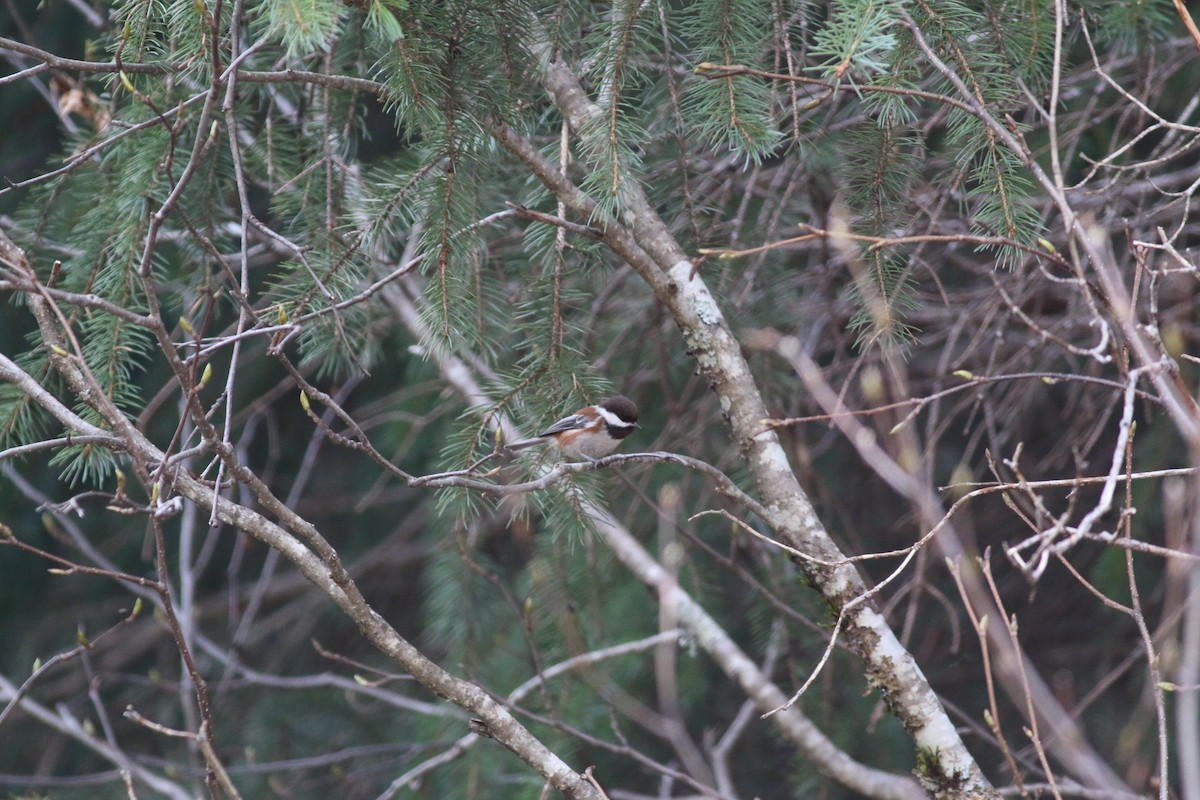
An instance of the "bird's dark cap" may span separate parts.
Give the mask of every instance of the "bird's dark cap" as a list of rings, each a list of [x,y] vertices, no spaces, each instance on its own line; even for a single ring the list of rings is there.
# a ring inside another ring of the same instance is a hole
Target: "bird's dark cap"
[[[618,417],[622,421],[636,427],[639,415],[637,407],[629,398],[619,395],[604,399],[600,404],[601,407]]]

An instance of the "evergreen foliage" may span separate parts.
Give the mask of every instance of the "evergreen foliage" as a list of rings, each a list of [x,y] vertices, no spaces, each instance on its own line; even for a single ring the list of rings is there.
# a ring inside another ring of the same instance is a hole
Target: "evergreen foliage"
[[[529,365],[509,377],[518,384],[555,363],[581,332],[555,329],[556,342],[540,342],[539,318],[564,312],[574,292],[561,279],[586,265],[587,242],[565,252],[548,227],[525,225],[526,252],[492,244],[504,229],[477,230],[473,223],[488,213],[480,195],[521,197],[520,177],[498,154],[488,131],[496,119],[552,142],[559,123],[545,114],[529,77],[543,57],[578,59],[600,113],[574,141],[581,186],[598,202],[597,219],[620,213],[622,188],[643,182],[665,121],[659,110],[670,101],[669,73],[679,65],[778,69],[790,51],[798,75],[815,69],[838,93],[795,123],[786,84],[745,75],[687,80],[678,107],[680,119],[701,145],[757,164],[787,137],[830,149],[858,233],[878,237],[922,229],[922,211],[912,204],[923,185],[957,185],[971,231],[1014,243],[994,246],[998,265],[1012,269],[1042,232],[1026,169],[972,115],[951,107],[943,131],[913,127],[926,102],[905,90],[953,94],[943,77],[924,66],[911,26],[970,82],[979,101],[1001,117],[1022,101],[1022,87],[1044,84],[1051,39],[1039,8],[1016,3],[1030,24],[997,30],[1012,3],[977,8],[958,2],[838,2],[826,8],[714,0],[661,9],[634,1],[590,10],[576,4],[454,2],[441,5],[371,2],[362,9],[340,3],[263,1],[244,8],[255,47],[246,62],[260,69],[282,61],[352,71],[363,67],[383,83],[385,107],[405,148],[399,163],[367,169],[353,164],[368,103],[344,92],[290,85],[239,84],[236,132],[214,131],[241,138],[248,181],[262,193],[250,210],[305,251],[274,266],[259,305],[289,319],[310,317],[299,338],[304,360],[331,376],[369,368],[376,353],[369,309],[334,309],[369,282],[372,260],[397,257],[410,230],[419,230],[428,328],[444,347],[488,354],[501,370],[514,341]],[[183,64],[191,83],[142,75],[110,80],[116,124],[96,135],[113,139],[100,156],[41,186],[38,200],[23,206],[22,223],[49,247],[70,238],[92,264],[69,262],[62,273],[73,291],[85,286],[118,304],[141,309],[135,276],[148,256],[161,280],[174,281],[181,270],[219,285],[219,271],[192,266],[207,259],[191,234],[200,231],[215,248],[229,246],[228,227],[238,219],[233,166],[224,147],[205,148],[198,173],[157,238],[178,243],[143,252],[147,216],[166,198],[189,151],[205,145],[195,89],[208,70],[206,8],[186,0],[164,4],[130,0],[121,4],[110,52],[129,60]],[[914,308],[905,257],[889,248],[862,248],[871,276],[851,282],[862,306],[851,325],[864,329],[864,344],[911,337],[904,315]],[[544,265],[516,292],[522,313],[515,324],[503,314],[514,291],[484,276],[515,257]],[[122,353],[132,332],[99,316],[83,332],[88,353]],[[131,362],[97,366],[120,402],[132,401]],[[105,193],[106,205],[75,205],[69,200],[85,184]],[[865,278],[886,308],[871,310],[861,294]],[[528,44],[551,35],[549,56],[536,56]],[[831,137],[826,132],[854,118],[850,135]],[[668,172],[662,187],[679,187],[687,175]],[[233,314],[236,306],[224,299],[208,313]],[[152,123],[160,114],[178,118],[170,129]],[[560,375],[573,375],[581,362],[573,361]]]
[[[535,480],[556,457],[538,449],[507,458],[493,424],[501,413],[532,436],[565,413],[619,391],[636,397],[644,416],[630,450],[675,449],[715,465],[743,488],[751,483],[708,391],[654,294],[600,241],[644,193],[703,273],[743,342],[772,414],[841,421],[816,403],[772,341],[800,337],[850,401],[906,412],[917,403],[868,388],[894,353],[910,356],[922,391],[949,393],[945,378],[958,368],[1045,374],[1089,370],[1097,326],[1058,319],[997,332],[995,319],[1030,321],[1063,285],[1088,286],[1056,235],[1063,222],[1037,171],[1051,171],[1047,104],[1055,73],[1055,0],[617,0],[601,4],[568,0],[111,0],[90,60],[117,64],[81,79],[105,114],[80,115],[34,181],[0,190],[6,234],[24,248],[40,287],[62,293],[70,352],[122,414],[187,472],[266,516],[271,506],[197,443],[209,423],[269,489],[328,536],[369,598],[435,660],[501,697],[564,659],[651,636],[675,621],[594,535],[593,505],[611,508],[683,585],[782,686],[799,686],[820,657],[830,621],[789,560],[721,516],[690,516],[735,505],[704,476],[674,468],[579,473],[521,497],[404,484],[398,477],[477,467],[472,479],[495,484]],[[356,651],[343,622],[276,598],[275,556],[201,517],[152,516],[151,486],[124,486],[128,452],[71,442],[17,462],[37,477],[23,497],[79,492],[88,513],[108,502],[112,531],[88,528],[113,570],[152,576],[158,567],[136,550],[164,525],[178,582],[189,563],[187,610],[207,633],[190,641],[230,723],[219,731],[233,754],[241,724],[281,763],[306,757],[324,727],[345,751],[411,736],[412,750],[303,773],[323,793],[346,782],[347,796],[377,796],[399,772],[456,746],[463,720],[384,705],[403,725],[379,724],[379,695],[324,695],[322,705],[288,701],[296,716],[232,701],[247,696],[233,653],[252,669],[333,670],[307,648],[310,633]],[[685,646],[670,688],[646,648],[558,674],[520,700],[530,727],[562,757],[622,777],[625,796],[651,795],[688,768],[647,698],[673,696],[708,755],[747,697]],[[1172,2],[1069,2],[1060,67],[1070,90],[1057,95],[1063,118],[1119,99],[1110,84],[1083,85],[1096,46],[1113,73],[1159,63],[1176,15]],[[782,435],[836,531],[867,552],[880,528],[910,546],[913,508],[858,479],[838,481],[853,449],[833,441],[835,426]],[[947,464],[961,457],[983,478],[1022,441],[1040,441],[1036,408],[1008,431],[988,401],[972,399],[929,422],[921,473],[937,488],[955,482]],[[898,723],[861,737],[871,711],[854,659],[835,650],[829,696],[804,701],[839,747],[883,750],[876,767],[907,773],[912,761]],[[1128,105],[1062,151],[1067,183],[1107,167],[1152,184],[1159,136],[1130,132],[1145,111]],[[543,797],[544,783],[498,748],[474,748],[424,779],[424,796]],[[782,797],[793,788],[851,796],[813,776],[775,732],[745,723],[739,752],[762,754],[772,771],[735,756],[729,763],[738,796]],[[166,725],[195,729],[194,708],[177,704],[178,652],[144,650],[101,675],[139,675],[111,693]],[[114,427],[56,374],[25,289],[5,296],[4,329],[15,364],[92,425]],[[13,384],[0,382],[0,450],[60,436],[64,427]],[[596,202],[590,218],[569,211],[496,140],[503,125]],[[538,79],[553,62],[571,66],[596,114],[571,131]],[[950,300],[1041,270],[1050,285],[973,316]],[[1108,429],[1079,431],[1079,447],[1037,447],[1043,464],[1084,473]],[[155,758],[186,765],[190,746],[137,729],[127,739]],[[48,507],[39,545],[92,556],[55,521],[67,505]],[[480,384],[486,403],[435,375],[439,357],[456,357]],[[297,377],[339,398],[360,430],[316,400],[295,401]],[[160,314],[184,373],[176,376],[155,331],[129,317]],[[382,659],[357,653],[345,661],[392,691]],[[53,643],[39,634],[0,667],[14,673]],[[1087,395],[1077,416],[1112,421],[1120,403]],[[930,621],[909,619],[918,648],[948,650]],[[388,536],[419,552],[395,568],[374,549]],[[1014,347],[955,361],[959,341],[1001,341]],[[902,431],[908,418],[862,415],[866,434]],[[1148,211],[1124,238],[1162,245]],[[392,292],[415,304],[420,320],[403,331]],[[212,622],[247,614],[265,627],[248,634]],[[1020,524],[1048,528],[1049,511],[1021,508]],[[987,699],[974,685],[955,696],[973,714]],[[1173,438],[1155,444],[1164,468],[1183,446]],[[231,587],[228,603],[196,599],[215,584]],[[254,773],[243,786],[296,796]],[[1171,156],[1194,162],[1191,128]],[[1127,365],[1091,382],[1123,385]],[[667,484],[687,498],[679,508],[662,500]],[[32,745],[0,761],[10,774]],[[1145,212],[1131,191],[1126,216]],[[988,754],[989,775],[1009,768]],[[1015,151],[990,119],[1022,144]],[[102,768],[74,753],[81,771]]]

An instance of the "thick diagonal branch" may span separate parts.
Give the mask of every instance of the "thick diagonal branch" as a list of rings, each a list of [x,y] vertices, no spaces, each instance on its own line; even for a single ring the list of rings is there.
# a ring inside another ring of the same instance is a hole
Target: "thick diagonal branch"
[[[604,230],[603,240],[638,272],[678,323],[689,349],[718,398],[734,440],[748,466],[762,502],[771,514],[769,524],[793,547],[828,563],[843,559],[798,482],[774,431],[762,431],[767,412],[750,367],[708,286],[643,193],[634,176],[622,175],[620,220],[599,218],[596,204],[571,183],[528,142],[501,123],[494,130],[497,139],[547,186],[565,206]],[[920,669],[877,611],[863,603],[847,615],[846,642],[865,661],[869,680],[881,688],[892,712],[900,719],[925,758],[927,788],[950,795],[991,795],[992,791]],[[550,59],[541,80],[572,128],[578,132],[594,124],[602,112],[588,97],[574,72],[562,61]],[[853,564],[825,567],[803,562],[802,566],[835,613],[867,589]]]

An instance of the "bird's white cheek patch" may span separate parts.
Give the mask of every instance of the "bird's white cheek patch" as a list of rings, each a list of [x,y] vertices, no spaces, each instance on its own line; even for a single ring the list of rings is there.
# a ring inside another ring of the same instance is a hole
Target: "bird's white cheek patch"
[[[615,414],[600,406],[596,406],[596,410],[604,421],[610,426],[620,428],[631,428],[634,424],[623,420]]]

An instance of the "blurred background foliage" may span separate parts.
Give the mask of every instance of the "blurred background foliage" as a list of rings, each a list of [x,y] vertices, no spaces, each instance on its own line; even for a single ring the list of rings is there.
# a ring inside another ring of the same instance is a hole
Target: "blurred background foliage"
[[[232,135],[217,108],[219,138],[152,249],[144,247],[148,221],[192,149],[212,62],[194,56],[167,82],[160,74],[117,77],[55,70],[0,85],[0,220],[43,278],[71,291],[92,291],[145,314],[137,272],[145,258],[176,342],[233,332],[241,218],[229,135],[239,144],[251,212],[298,250],[256,228],[249,237],[249,295],[261,320],[293,321],[352,296],[417,254],[423,259],[401,290],[423,310],[423,337],[381,298],[307,321],[296,340],[247,338],[240,351],[230,430],[241,459],[335,544],[372,605],[439,663],[502,696],[554,662],[658,632],[658,603],[594,540],[564,491],[501,501],[405,487],[362,455],[325,440],[299,405],[295,381],[267,350],[279,343],[310,380],[337,398],[385,456],[413,475],[463,467],[494,446],[482,419],[440,376],[433,352],[465,355],[496,404],[532,431],[614,390],[630,395],[643,411],[629,450],[674,450],[706,460],[748,485],[717,408],[667,316],[631,269],[582,236],[560,248],[553,228],[526,221],[505,202],[555,214],[553,199],[486,132],[496,118],[518,128],[557,164],[560,120],[533,78],[546,55],[525,48],[529,39],[579,65],[612,126],[576,132],[569,172],[607,210],[620,214],[622,198],[608,189],[613,172],[635,174],[687,250],[755,247],[847,221],[862,236],[976,235],[1004,239],[864,248],[851,259],[822,236],[737,258],[701,257],[698,263],[746,348],[775,417],[822,415],[789,365],[760,343],[765,333],[798,336],[853,408],[877,407],[960,385],[953,373],[1030,375],[949,394],[910,421],[933,486],[992,479],[987,460],[1014,456],[1030,479],[1101,474],[1112,456],[1122,376],[1083,354],[1098,335],[1058,266],[1034,254],[1041,239],[1064,251],[1057,212],[1019,161],[963,110],[913,93],[956,94],[923,58],[914,27],[945,57],[957,51],[987,107],[1010,118],[1044,167],[1052,145],[1045,124],[1055,39],[1050,2],[646,3],[306,2],[297,26],[290,1],[245,2],[246,70],[291,68],[378,80],[385,96],[301,83],[240,83]],[[261,545],[189,514],[167,526],[190,581],[186,601],[219,726],[215,735],[244,797],[377,797],[397,775],[450,747],[467,729],[452,709],[410,711],[355,687],[355,675],[425,704],[349,624]],[[1121,256],[1166,225],[1186,253],[1198,233],[1185,205],[1200,173],[1193,129],[1150,128],[1153,114],[1194,125],[1198,58],[1170,2],[1070,2],[1056,144],[1077,205],[1105,221]],[[96,646],[37,681],[32,698],[87,722],[150,768],[196,787],[203,765],[186,746],[121,718],[127,704],[167,727],[195,727],[177,652],[155,613],[111,629],[134,604],[128,586],[98,577],[49,575],[39,557],[0,549],[0,670],[18,685],[34,664],[89,638]],[[704,479],[664,464],[578,476],[652,551],[680,541],[679,580],[756,659],[777,651],[773,674],[786,690],[803,682],[821,654],[831,619],[788,560],[719,518],[689,515],[730,505]],[[1034,663],[1129,784],[1144,790],[1155,771],[1155,725],[1133,623],[1102,605],[1059,565],[1035,587],[992,552],[999,587]],[[629,797],[654,795],[664,778],[632,753],[678,767],[670,745],[632,720],[658,703],[653,659],[645,651],[600,662],[527,695],[532,729],[573,765],[589,765]],[[113,492],[118,461],[95,449],[3,462],[0,521],[27,543],[85,561],[80,541],[132,575],[153,574],[153,546],[143,517],[106,512],[101,492]],[[204,12],[229,14],[235,3],[11,1],[0,12],[0,34],[64,57],[163,63],[208,52]],[[987,701],[978,648],[945,570],[925,553],[879,602],[961,724],[981,764],[997,784],[1012,780],[980,717]],[[851,554],[905,548],[921,534],[912,514],[825,419],[781,429],[796,468],[832,533]],[[180,424],[179,392],[152,339],[106,314],[77,319],[90,364],[131,419],[163,446]],[[126,795],[109,761],[18,711],[0,724],[0,784],[8,791],[66,798]],[[849,656],[838,652],[801,705],[841,748],[875,767],[907,773],[916,756]],[[755,715],[729,763],[740,797],[851,796],[819,775]],[[403,793],[423,797],[539,797],[542,783],[509,753],[483,742]],[[684,641],[676,675],[681,713],[694,740],[708,747],[727,731],[745,697]],[[1134,537],[1179,548],[1186,505],[1171,482],[1135,484]],[[1028,534],[999,494],[973,500],[954,520],[970,551],[981,554]],[[1197,352],[1194,275],[1161,278],[1157,320],[1181,352]],[[31,315],[13,293],[0,316],[0,350],[40,377],[46,368]],[[1134,465],[1145,471],[1188,463],[1178,436],[1141,403]],[[1136,558],[1151,625],[1165,625],[1179,606],[1177,575],[1161,558]],[[1070,560],[1105,595],[1129,602],[1123,552],[1083,544]],[[56,430],[0,386],[5,447]],[[704,62],[798,75],[821,84],[698,75]],[[58,178],[28,183],[116,131],[134,132]],[[1047,493],[1053,513],[1095,502],[1093,487]],[[207,356],[217,377],[200,398],[216,403],[232,358],[227,346]],[[909,413],[902,407],[867,418],[882,439]],[[36,62],[2,46],[7,76]],[[83,105],[59,116],[63,95],[75,88]],[[1105,70],[1129,95],[1098,78],[1088,47]],[[663,505],[666,487],[683,492],[680,508]],[[862,563],[879,580],[896,562]],[[179,119],[172,137],[155,116]]]

